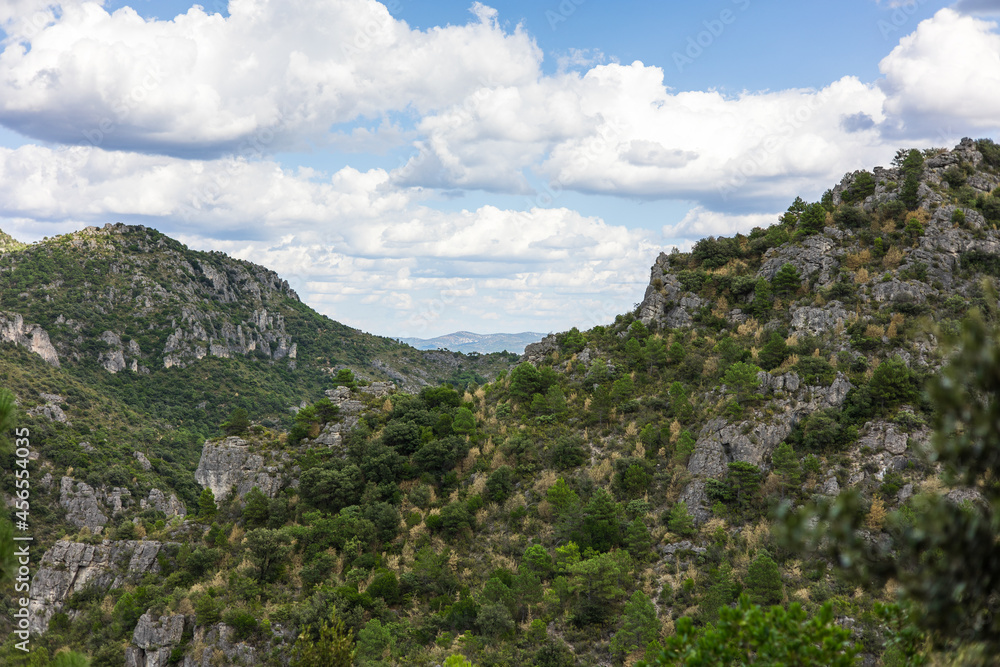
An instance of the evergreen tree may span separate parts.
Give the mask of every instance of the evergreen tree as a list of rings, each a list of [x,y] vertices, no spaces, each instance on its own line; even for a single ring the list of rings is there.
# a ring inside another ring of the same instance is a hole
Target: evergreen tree
[[[626,532],[625,542],[628,550],[632,557],[638,562],[645,562],[649,560],[652,555],[652,537],[648,528],[640,517],[636,517],[629,526]]]
[[[345,629],[342,621],[334,615],[329,621],[324,620],[316,631],[308,625],[298,637],[292,652],[291,667],[352,667],[356,652],[353,646],[353,630]]]
[[[334,386],[345,386],[352,390],[356,389],[356,379],[352,371],[346,368],[341,368],[337,373],[333,380]]]
[[[653,602],[641,591],[636,591],[624,607],[622,627],[615,633],[610,646],[611,653],[621,659],[628,655],[645,649],[648,644],[658,638],[660,627]]]
[[[572,327],[563,339],[562,344],[563,350],[570,354],[575,354],[583,350],[586,345],[586,340],[577,327]]]
[[[821,203],[814,203],[808,205],[801,214],[799,220],[799,227],[802,232],[806,234],[813,234],[822,232],[824,228],[826,220],[826,210]]]
[[[903,361],[897,356],[882,362],[873,373],[869,386],[872,398],[879,402],[883,407],[895,405],[915,398],[916,393],[912,377],[912,373]]]
[[[723,378],[723,382],[730,391],[734,391],[738,402],[744,400],[747,394],[761,385],[757,374],[762,370],[755,365],[742,362],[736,362],[729,367]]]
[[[798,269],[790,263],[785,263],[780,268],[772,280],[772,288],[775,294],[779,296],[786,297],[792,296],[798,291],[801,286],[801,278]]]
[[[746,591],[752,603],[764,606],[764,605],[779,604],[783,596],[783,590],[780,572],[778,566],[766,550],[761,549],[749,566],[745,583]]]
[[[693,517],[690,513],[686,502],[680,501],[671,509],[668,521],[668,527],[671,532],[683,537],[691,537],[695,535],[697,531]]]
[[[798,458],[790,444],[784,440],[774,451],[771,459],[774,472],[781,477],[782,483],[782,498],[787,488],[797,488],[801,482],[801,467]]]
[[[766,278],[760,277],[756,282],[754,289],[754,298],[750,307],[752,314],[759,319],[763,319],[773,307],[773,292],[771,284]]]
[[[815,616],[809,617],[796,602],[787,610],[777,605],[765,611],[742,595],[736,608],[722,607],[719,611],[720,623],[697,631],[691,618],[683,617],[677,621],[674,634],[666,638],[664,649],[650,662],[641,661],[636,667],[666,666],[709,667],[740,665],[815,667],[853,667],[858,650],[852,641],[852,630],[839,626],[835,620],[831,603],[826,603]]]
[[[653,373],[655,369],[662,368],[667,365],[667,349],[665,341],[661,338],[651,337],[647,339],[645,349],[645,357],[648,363],[648,372]]]
[[[471,410],[465,407],[459,407],[456,413],[452,427],[454,432],[463,435],[468,435],[474,433],[476,429],[476,423],[475,418]]]
[[[216,503],[214,494],[210,488],[205,488],[199,497],[199,518],[204,523],[208,523],[216,516],[218,509]]]
[[[222,424],[222,428],[227,436],[238,436],[247,433],[249,426],[249,418],[247,410],[243,408],[235,408],[232,412],[228,421]]]
[[[904,181],[900,193],[900,201],[902,201],[908,210],[913,210],[917,208],[919,204],[919,192],[920,178],[923,172],[924,158],[919,150],[913,149],[908,152],[903,160],[900,168],[904,176]]]
[[[583,527],[588,539],[587,545],[598,551],[607,551],[620,544],[621,534],[616,504],[610,494],[605,489],[598,489],[594,494],[584,509]]]
[[[784,338],[780,334],[773,332],[769,337],[768,341],[760,351],[757,359],[762,369],[769,371],[774,369],[782,364],[789,354],[789,350]]]
[[[262,527],[267,523],[269,512],[269,502],[267,497],[263,494],[259,488],[255,486],[251,490],[245,497],[245,506],[243,510],[243,517],[247,527],[252,528]]]

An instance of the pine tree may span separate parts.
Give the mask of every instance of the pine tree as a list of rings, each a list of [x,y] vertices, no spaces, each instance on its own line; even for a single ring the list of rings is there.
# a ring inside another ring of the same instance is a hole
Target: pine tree
[[[204,523],[208,523],[216,516],[218,509],[215,500],[214,494],[210,488],[204,489],[199,498],[199,517]]]
[[[680,500],[671,510],[668,521],[668,527],[671,532],[683,537],[692,537],[697,531],[694,522],[693,516],[689,513],[687,503]]]
[[[630,654],[645,649],[648,644],[659,637],[659,623],[653,603],[642,591],[636,591],[625,605],[624,610],[622,627],[615,633],[610,646],[611,653],[621,659]]]
[[[293,648],[292,667],[352,667],[356,651],[353,646],[353,630],[345,630],[343,622],[334,616],[331,621],[323,621],[315,633],[309,626],[300,634]]]
[[[647,562],[652,554],[652,537],[647,527],[640,517],[636,517],[627,528],[625,541],[627,549],[634,559],[639,562]]]
[[[773,453],[771,458],[774,472],[781,477],[782,483],[782,496],[784,497],[785,489],[798,487],[801,482],[801,467],[798,458],[790,444],[786,441],[780,444]]]
[[[788,297],[795,294],[801,286],[801,278],[798,269],[790,263],[784,263],[772,279],[772,289],[776,295]]]
[[[780,603],[783,596],[783,590],[780,572],[778,566],[766,550],[761,549],[749,566],[745,582],[746,590],[751,602],[763,606]]]

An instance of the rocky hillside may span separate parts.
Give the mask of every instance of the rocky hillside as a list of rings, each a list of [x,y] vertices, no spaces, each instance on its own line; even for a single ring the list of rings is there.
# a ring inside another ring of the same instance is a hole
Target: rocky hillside
[[[52,364],[174,424],[182,422],[207,434],[236,407],[252,408],[262,418],[278,419],[303,400],[317,400],[328,375],[343,366],[374,380],[391,380],[410,391],[445,381],[482,380],[509,364],[506,358],[419,353],[388,339],[363,333],[321,316],[304,304],[279,276],[266,268],[217,253],[196,252],[150,228],[109,224],[101,228],[92,227],[27,246],[0,239],[0,340],[27,348]]]
[[[833,611],[829,627],[843,628],[860,665],[903,664],[912,655],[897,626],[879,620],[875,604],[895,602],[893,583],[866,589],[824,555],[795,551],[777,537],[775,509],[858,491],[866,544],[882,544],[921,519],[922,508],[939,495],[972,511],[982,496],[976,488],[951,487],[926,455],[935,408],[923,387],[947,363],[943,342],[974,310],[995,323],[1000,305],[991,285],[1000,274],[1000,146],[966,140],[952,150],[901,151],[893,166],[848,174],[818,202],[795,201],[775,225],[732,238],[704,238],[690,252],[660,255],[641,305],[605,326],[553,335],[528,346],[518,367],[466,389],[392,384],[361,356],[379,348],[379,339],[342,337],[356,346],[316,348],[324,333],[304,312],[277,277],[216,255],[184,254],[193,278],[141,266],[151,284],[105,270],[139,286],[96,290],[94,280],[74,278],[75,288],[105,311],[86,321],[56,279],[16,283],[33,297],[5,301],[5,367],[39,451],[30,468],[40,562],[30,589],[38,652],[70,646],[91,656],[94,665],[290,665],[293,657],[323,642],[317,628],[335,617],[351,632],[358,665],[437,665],[460,653],[477,665],[632,665],[688,625],[707,631],[743,593],[756,605],[799,605],[822,626],[824,604]],[[245,423],[233,417],[223,434],[180,429],[169,406],[141,412],[146,401],[219,401],[232,408],[247,391],[258,391]],[[135,299],[154,283],[171,295],[183,283],[197,296],[169,307]],[[316,374],[315,385],[291,383],[316,356],[325,368],[351,364],[363,380],[348,372]],[[22,276],[23,255],[49,246],[39,244],[0,259],[4,279]],[[98,238],[141,233],[150,249],[161,241],[146,229],[87,231]],[[288,424],[272,418],[270,392],[279,391],[275,406],[302,405]],[[3,664],[32,664],[7,641],[0,649]],[[957,660],[947,649],[932,656],[942,664]],[[262,367],[288,384],[265,384]]]

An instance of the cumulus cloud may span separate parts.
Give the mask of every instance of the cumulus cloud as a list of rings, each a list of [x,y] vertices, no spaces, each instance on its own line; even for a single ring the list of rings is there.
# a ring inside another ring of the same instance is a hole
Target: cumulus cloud
[[[0,149],[0,215],[5,229],[16,237],[35,238],[88,224],[120,221],[152,225],[197,248],[222,250],[278,270],[304,298],[324,312],[355,326],[397,335],[443,333],[495,312],[528,328],[547,330],[565,322],[590,326],[607,321],[642,294],[650,265],[659,249],[658,237],[644,230],[630,230],[565,208],[510,210],[489,206],[449,213],[428,206],[421,190],[389,187],[389,173],[376,168],[364,172],[348,167],[328,176],[306,169],[286,170],[274,162],[229,160],[196,161],[78,147],[59,149],[27,146],[16,149]],[[50,219],[51,229],[38,223]]]
[[[840,176],[845,169],[868,166],[893,154],[872,134],[842,127],[841,118],[850,116],[882,121],[884,93],[849,76],[820,90],[790,90],[727,96],[715,91],[670,92],[663,83],[663,70],[636,62],[629,65],[612,64],[593,67],[585,73],[563,73],[520,88],[482,89],[459,105],[425,117],[417,128],[426,136],[417,155],[396,175],[401,185],[433,184],[437,186],[501,188],[524,193],[523,181],[512,183],[510,178],[531,169],[549,181],[549,188],[636,197],[692,199],[712,206],[719,202],[772,209],[776,199],[784,199],[807,178],[815,189]]]
[[[419,31],[392,17],[386,7],[372,0],[295,0],[293,8],[278,0],[232,0],[227,18],[196,6],[171,20],[145,20],[128,6],[108,14],[97,2],[59,2],[58,18],[30,30],[11,29],[0,57],[0,122],[30,137],[50,141],[188,156],[211,157],[244,150],[263,134],[271,137],[269,149],[286,148],[303,136],[323,136],[331,125],[405,109],[423,113],[452,104],[482,86],[518,85],[537,79],[541,53],[519,26],[509,33],[497,26],[496,11],[477,3],[473,8],[476,19],[468,24]],[[54,3],[19,0],[7,18],[28,17]]]
[[[884,78],[878,83],[886,95],[884,107],[889,120],[885,131],[906,136],[931,136],[947,133],[947,128],[957,125],[981,131],[995,131],[998,126],[998,111],[1000,107],[1000,36],[996,32],[997,23],[962,15],[950,9],[942,9],[930,19],[921,22],[914,33],[904,37],[879,66]]]
[[[778,221],[780,213],[774,213],[733,215],[709,210],[697,205],[685,215],[678,223],[665,225],[662,230],[664,238],[677,240],[676,247],[683,248],[690,245],[693,241],[709,236],[729,236],[736,233],[749,233],[754,227],[766,228]]]

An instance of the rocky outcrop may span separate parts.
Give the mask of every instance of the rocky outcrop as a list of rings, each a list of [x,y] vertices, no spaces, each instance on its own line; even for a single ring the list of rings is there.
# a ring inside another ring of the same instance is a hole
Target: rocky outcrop
[[[46,631],[51,615],[60,610],[65,600],[73,594],[91,586],[104,590],[120,587],[127,583],[138,581],[144,574],[160,572],[157,557],[165,544],[154,541],[105,541],[97,545],[72,542],[62,540],[55,543],[42,557],[39,568],[31,583],[29,605],[31,629],[35,635]]]
[[[116,487],[109,490],[105,488],[94,488],[82,481],[77,481],[65,475],[60,482],[60,505],[67,510],[67,521],[78,527],[86,527],[95,533],[100,533],[109,519],[107,514],[116,515],[131,505],[131,493],[128,489]]]
[[[838,258],[844,253],[834,241],[824,234],[817,234],[808,237],[800,245],[788,244],[770,249],[764,254],[762,266],[757,273],[757,277],[763,277],[771,280],[785,263],[790,263],[799,271],[803,280],[810,279],[815,273],[819,284],[828,284],[839,266]]]
[[[141,509],[153,509],[164,513],[168,519],[174,516],[186,516],[186,509],[183,503],[179,500],[175,494],[168,496],[160,489],[154,488],[149,493],[148,498],[140,500],[140,505]]]
[[[872,287],[872,295],[877,303],[897,305],[906,304],[920,304],[925,302],[928,294],[932,293],[934,290],[920,281],[913,280],[903,281],[894,278],[888,281],[875,283]]]
[[[858,447],[867,447],[874,451],[885,451],[893,455],[900,455],[906,452],[908,439],[907,435],[899,431],[897,426],[891,423],[883,421],[865,423],[858,441]]]
[[[56,367],[60,366],[59,358],[56,350],[50,341],[48,333],[37,324],[26,324],[21,314],[9,312],[0,312],[0,342],[12,342],[27,349],[32,352],[39,355],[44,361]]]
[[[799,331],[803,331],[815,335],[846,326],[850,315],[843,307],[840,301],[829,301],[824,307],[808,307],[792,308],[790,311],[792,327]]]
[[[281,487],[282,479],[276,467],[265,467],[263,456],[249,452],[249,444],[239,437],[231,436],[218,443],[206,442],[194,477],[202,487],[211,489],[217,501],[227,498],[235,487],[237,496],[241,498],[256,486],[268,497],[276,496]]]
[[[42,398],[47,400],[45,404],[28,409],[25,414],[32,417],[43,416],[53,422],[68,424],[70,423],[65,413],[60,405],[64,399],[60,396],[49,394],[42,394]]]
[[[67,510],[67,521],[78,527],[86,527],[95,533],[99,534],[108,520],[93,488],[84,482],[75,482],[72,477],[65,476],[61,479],[60,488],[60,505]]]
[[[214,313],[204,313],[194,308],[184,307],[181,313],[181,321],[173,323],[173,331],[168,337],[163,351],[164,365],[167,369],[176,366],[182,368],[192,360],[197,360],[209,355],[224,358],[253,355],[273,360],[285,359],[294,360],[297,355],[297,345],[286,332],[284,318],[280,313],[269,312],[264,308],[258,308],[251,313],[250,320],[236,325]]]
[[[178,614],[161,616],[157,618],[148,612],[141,616],[133,634],[132,644],[126,648],[125,659],[125,667],[167,667],[172,650],[182,642],[185,626],[194,627],[194,618]]]
[[[138,462],[140,466],[144,471],[148,471],[152,469],[152,464],[148,459],[143,453],[138,451],[134,451],[133,456]]]
[[[526,345],[522,360],[529,362],[537,366],[544,360],[547,355],[558,350],[558,344],[555,334],[550,334],[538,342]]]
[[[647,287],[643,300],[639,307],[639,318],[647,326],[655,322],[671,328],[687,327],[693,323],[692,313],[706,304],[704,300],[692,293],[685,291],[676,276],[671,272],[670,257],[662,252],[652,267],[650,283]]]
[[[680,499],[686,502],[690,511],[697,521],[705,521],[709,516],[704,489],[704,478],[722,478],[726,473],[730,462],[742,461],[766,469],[769,465],[771,452],[789,435],[796,424],[807,415],[818,410],[842,405],[852,385],[842,373],[838,373],[830,387],[802,385],[797,374],[772,375],[762,371],[759,375],[761,391],[770,396],[768,410],[772,416],[766,418],[763,412],[756,410],[750,419],[732,424],[721,418],[712,419],[702,428],[688,464],[688,471],[696,478],[682,492]]]
[[[364,405],[361,401],[354,399],[349,388],[341,386],[325,391],[326,395],[334,405],[338,406],[340,411],[338,420],[326,424],[321,432],[312,442],[332,447],[339,447],[342,442],[343,434],[347,433],[357,425]],[[392,383],[375,383],[371,386],[381,385],[373,389],[369,387],[362,387],[360,391],[376,396],[388,395],[389,388],[396,388]]]

